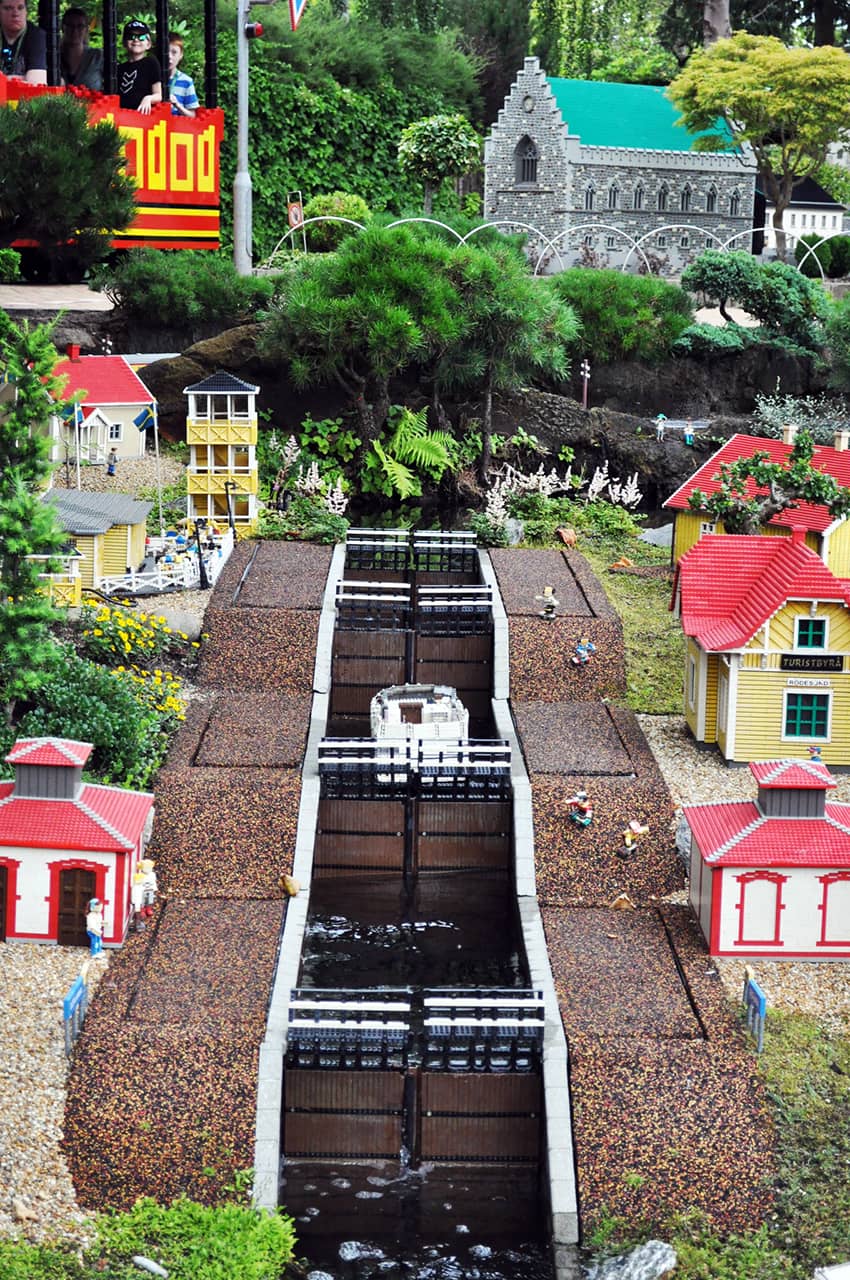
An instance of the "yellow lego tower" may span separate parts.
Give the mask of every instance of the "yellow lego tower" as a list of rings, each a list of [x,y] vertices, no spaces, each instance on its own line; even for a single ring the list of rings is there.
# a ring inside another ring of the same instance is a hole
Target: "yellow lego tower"
[[[258,471],[256,454],[257,432],[256,398],[259,388],[227,372],[219,371],[183,390],[188,399],[187,437],[190,453],[187,481],[188,516],[192,519],[204,518],[223,525],[232,514],[237,536],[244,536],[253,530],[257,517]]]

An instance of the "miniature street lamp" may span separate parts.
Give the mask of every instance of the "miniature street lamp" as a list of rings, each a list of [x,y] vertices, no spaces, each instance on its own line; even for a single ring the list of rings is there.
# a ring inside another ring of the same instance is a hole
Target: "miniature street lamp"
[[[583,387],[582,406],[586,411],[588,405],[588,386],[590,378],[590,365],[588,360],[584,359],[581,364],[580,369]]]
[[[211,585],[207,574],[203,556],[202,538],[203,532],[207,525],[207,518],[199,516],[195,520],[195,534],[199,567],[199,584],[201,589],[207,589]]]

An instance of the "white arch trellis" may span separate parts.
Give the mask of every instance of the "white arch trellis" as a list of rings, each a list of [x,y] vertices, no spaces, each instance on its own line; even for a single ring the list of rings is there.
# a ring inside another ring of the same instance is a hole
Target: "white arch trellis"
[[[759,228],[749,228],[722,239],[707,228],[691,223],[675,222],[652,228],[637,238],[616,224],[594,221],[579,223],[551,237],[535,224],[511,219],[486,220],[463,235],[441,220],[423,216],[401,218],[387,224],[387,229],[413,224],[433,225],[445,231],[460,244],[468,243],[474,236],[485,230],[503,228],[529,232],[543,244],[536,257],[533,272],[535,277],[539,274],[547,253],[551,251],[563,271],[566,266],[558,245],[576,234],[597,231],[616,236],[627,243],[628,251],[619,269],[624,274],[634,254],[640,255],[647,273],[651,275],[651,266],[643,247],[653,237],[670,232],[691,231],[714,241],[719,251],[728,251],[737,240],[755,237]],[[313,224],[329,222],[346,224],[360,231],[366,230],[366,225],[354,219],[336,215],[322,215],[305,220],[296,227],[289,228],[277,243],[261,269],[267,269],[292,236]],[[799,271],[810,256],[814,256],[823,281],[825,273],[815,252],[822,244],[843,233],[836,231],[820,238],[814,245],[808,245],[797,266]]]

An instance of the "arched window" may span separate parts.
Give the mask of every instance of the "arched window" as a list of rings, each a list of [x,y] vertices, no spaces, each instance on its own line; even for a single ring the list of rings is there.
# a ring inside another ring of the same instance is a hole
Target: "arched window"
[[[662,185],[659,189],[657,199],[657,207],[659,212],[666,212],[668,200],[668,189],[666,185]]]
[[[737,190],[730,196],[730,205],[729,210],[730,216],[735,217],[740,216],[740,205],[741,201],[740,194]]]
[[[594,207],[594,189],[592,185],[590,185],[585,189],[584,206],[585,211],[593,211]]]
[[[530,137],[526,136],[519,141],[515,151],[515,180],[517,184],[526,185],[535,184],[537,180],[537,171],[539,155],[536,145]]]
[[[712,185],[707,192],[706,201],[706,212],[713,214],[717,211],[717,189]]]
[[[614,183],[608,190],[607,206],[609,211],[617,210],[619,206],[619,187]]]
[[[680,201],[680,210],[684,213],[689,212],[691,207],[691,191],[690,187],[686,185],[681,192]]]
[[[644,195],[643,186],[639,185],[634,189],[633,204],[633,209],[639,211],[643,209]]]

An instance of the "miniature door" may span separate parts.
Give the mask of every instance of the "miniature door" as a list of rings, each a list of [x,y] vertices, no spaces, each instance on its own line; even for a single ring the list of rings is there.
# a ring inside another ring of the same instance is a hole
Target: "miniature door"
[[[59,902],[57,941],[60,945],[86,947],[88,943],[85,921],[88,901],[96,895],[96,880],[94,872],[76,868],[64,870],[60,873]]]
[[[8,884],[8,872],[6,866],[0,867],[0,942],[5,942],[6,938],[6,908]]]

